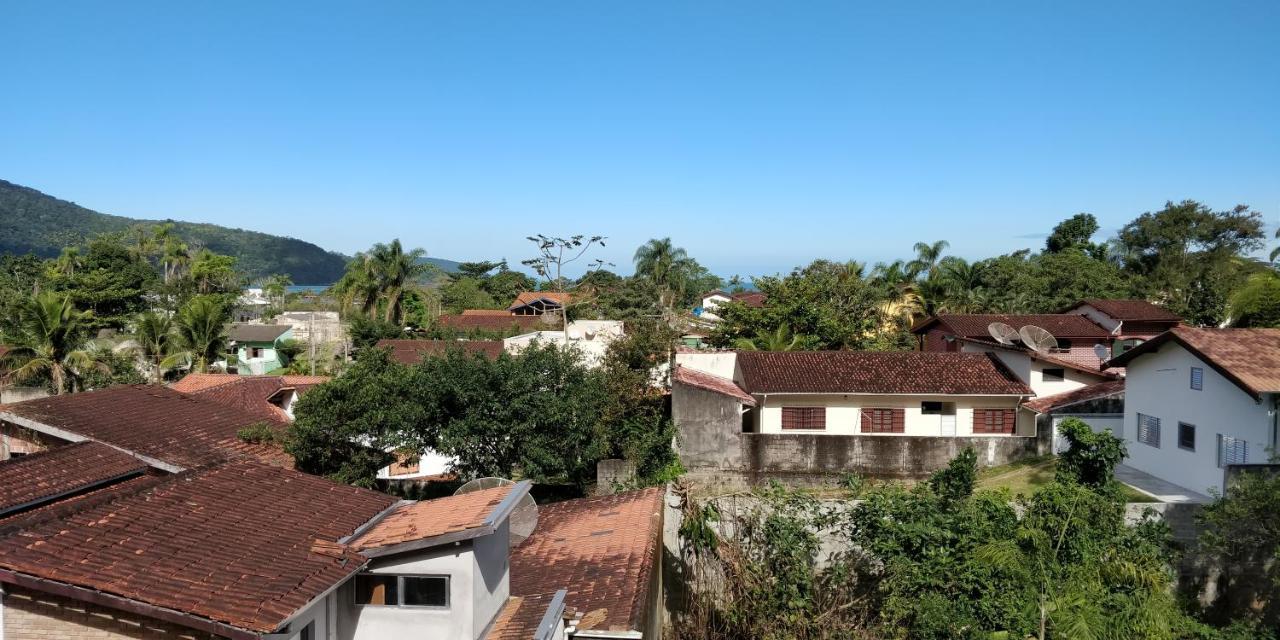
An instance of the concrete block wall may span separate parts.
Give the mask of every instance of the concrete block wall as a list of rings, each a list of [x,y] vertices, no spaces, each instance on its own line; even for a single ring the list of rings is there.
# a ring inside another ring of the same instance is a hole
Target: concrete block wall
[[[3,638],[15,640],[211,640],[220,637],[158,620],[12,586],[4,585],[4,595],[0,597],[0,615],[3,619]]]

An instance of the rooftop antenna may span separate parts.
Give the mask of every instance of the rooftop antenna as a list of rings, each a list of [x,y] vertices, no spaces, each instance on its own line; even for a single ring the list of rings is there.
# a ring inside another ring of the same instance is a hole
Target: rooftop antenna
[[[1012,345],[1019,339],[1019,332],[1009,325],[1001,322],[993,322],[988,325],[988,332],[999,344]]]
[[[1053,335],[1043,328],[1033,325],[1027,325],[1020,328],[1018,333],[1024,343],[1034,351],[1041,353],[1045,353],[1055,348],[1059,345]]]
[[[521,497],[509,518],[510,540],[510,548],[517,547],[535,531],[538,520],[538,509],[536,501],[527,493]],[[470,481],[464,484],[455,491],[454,495],[458,495],[515,484],[511,479],[494,477],[482,477]]]

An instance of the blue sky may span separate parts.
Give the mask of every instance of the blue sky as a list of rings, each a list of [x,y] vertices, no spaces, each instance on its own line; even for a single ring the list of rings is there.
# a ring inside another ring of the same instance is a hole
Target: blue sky
[[[0,112],[0,177],[112,214],[212,222],[295,236],[347,253],[395,237],[445,259],[525,258],[530,234],[604,234],[612,239],[601,255],[629,273],[631,251],[649,237],[669,236],[718,273],[770,274],[819,257],[875,261],[907,256],[915,240],[949,239],[954,254],[975,258],[1036,245],[1058,219],[1091,211],[1108,231],[1170,199],[1195,198],[1220,209],[1247,202],[1274,222],[1280,215],[1280,16],[1279,2],[703,2],[388,2],[50,3],[7,1],[0,57],[6,61]]]

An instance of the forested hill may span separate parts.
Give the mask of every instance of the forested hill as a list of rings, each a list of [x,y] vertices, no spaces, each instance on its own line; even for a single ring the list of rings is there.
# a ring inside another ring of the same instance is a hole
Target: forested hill
[[[24,254],[30,252],[43,257],[57,257],[64,246],[77,243],[100,233],[123,231],[137,224],[153,224],[161,221],[140,220],[100,213],[23,186],[0,180],[0,253]],[[278,273],[289,275],[294,282],[301,284],[326,284],[334,282],[342,275],[347,258],[302,240],[210,224],[173,221],[175,233],[190,243],[206,247],[215,252],[236,257],[238,267],[251,278]]]

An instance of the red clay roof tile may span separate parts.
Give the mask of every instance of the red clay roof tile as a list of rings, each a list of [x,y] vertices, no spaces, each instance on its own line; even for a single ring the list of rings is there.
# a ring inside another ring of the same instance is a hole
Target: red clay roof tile
[[[377,347],[390,349],[392,359],[403,364],[411,365],[419,363],[426,356],[441,356],[447,354],[450,349],[458,349],[470,354],[479,354],[491,359],[496,359],[503,351],[503,342],[486,340],[428,340],[384,339],[377,343]]]
[[[1145,300],[1127,299],[1085,299],[1068,309],[1074,309],[1087,304],[1115,319],[1125,321],[1158,322],[1181,322],[1181,318],[1176,314]]]
[[[1038,413],[1047,413],[1056,409],[1084,402],[1113,396],[1124,393],[1125,387],[1125,380],[1112,380],[1086,386],[1062,393],[1039,397],[1023,403],[1024,406]]]
[[[1263,393],[1280,393],[1280,329],[1255,328],[1223,329],[1178,326],[1129,350],[1109,362],[1114,366],[1124,366],[1139,356],[1156,351],[1164,344],[1171,341],[1183,346],[1252,396],[1258,398]]]
[[[528,596],[551,593],[559,589],[567,589],[566,605],[587,614],[580,628],[622,631],[644,631],[651,578],[660,557],[664,489],[658,487],[608,496],[577,499],[540,506],[537,531],[512,552],[510,571],[511,595]]]
[[[990,353],[811,351],[807,352],[738,352],[737,361],[743,377],[742,387],[751,394],[777,393],[824,393],[982,395],[1032,395],[1032,391],[996,357]]]
[[[1039,326],[1058,338],[1106,338],[1110,336],[1108,331],[1082,315],[1071,314],[941,314],[917,325],[912,331],[917,333],[932,325],[935,321],[940,323],[959,336],[974,338],[990,337],[988,326],[996,322],[1004,323],[1016,329],[1029,325]]]
[[[250,631],[271,633],[300,608],[361,569],[366,559],[336,543],[396,502],[393,497],[246,460],[238,460],[217,466],[178,474],[133,493],[116,493],[106,502],[85,501],[85,508],[11,531],[0,537],[0,569],[76,586],[190,614]]]
[[[127,477],[144,473],[150,468],[146,463],[128,454],[103,444],[92,442],[83,442],[54,448],[43,452],[0,462],[0,515]]]
[[[520,485],[514,484],[431,500],[405,503],[398,506],[350,542],[352,548],[362,551],[366,551],[483,527],[498,505]]]
[[[673,383],[678,383],[732,397],[740,401],[746,406],[756,406],[757,402],[754,398],[740,387],[732,380],[701,371],[689,368],[685,366],[677,365],[672,377]]]
[[[515,316],[511,315],[499,316],[475,315],[443,315],[436,319],[441,327],[458,331],[483,331],[497,333],[505,333],[514,331],[527,332],[546,325],[543,316]]]

